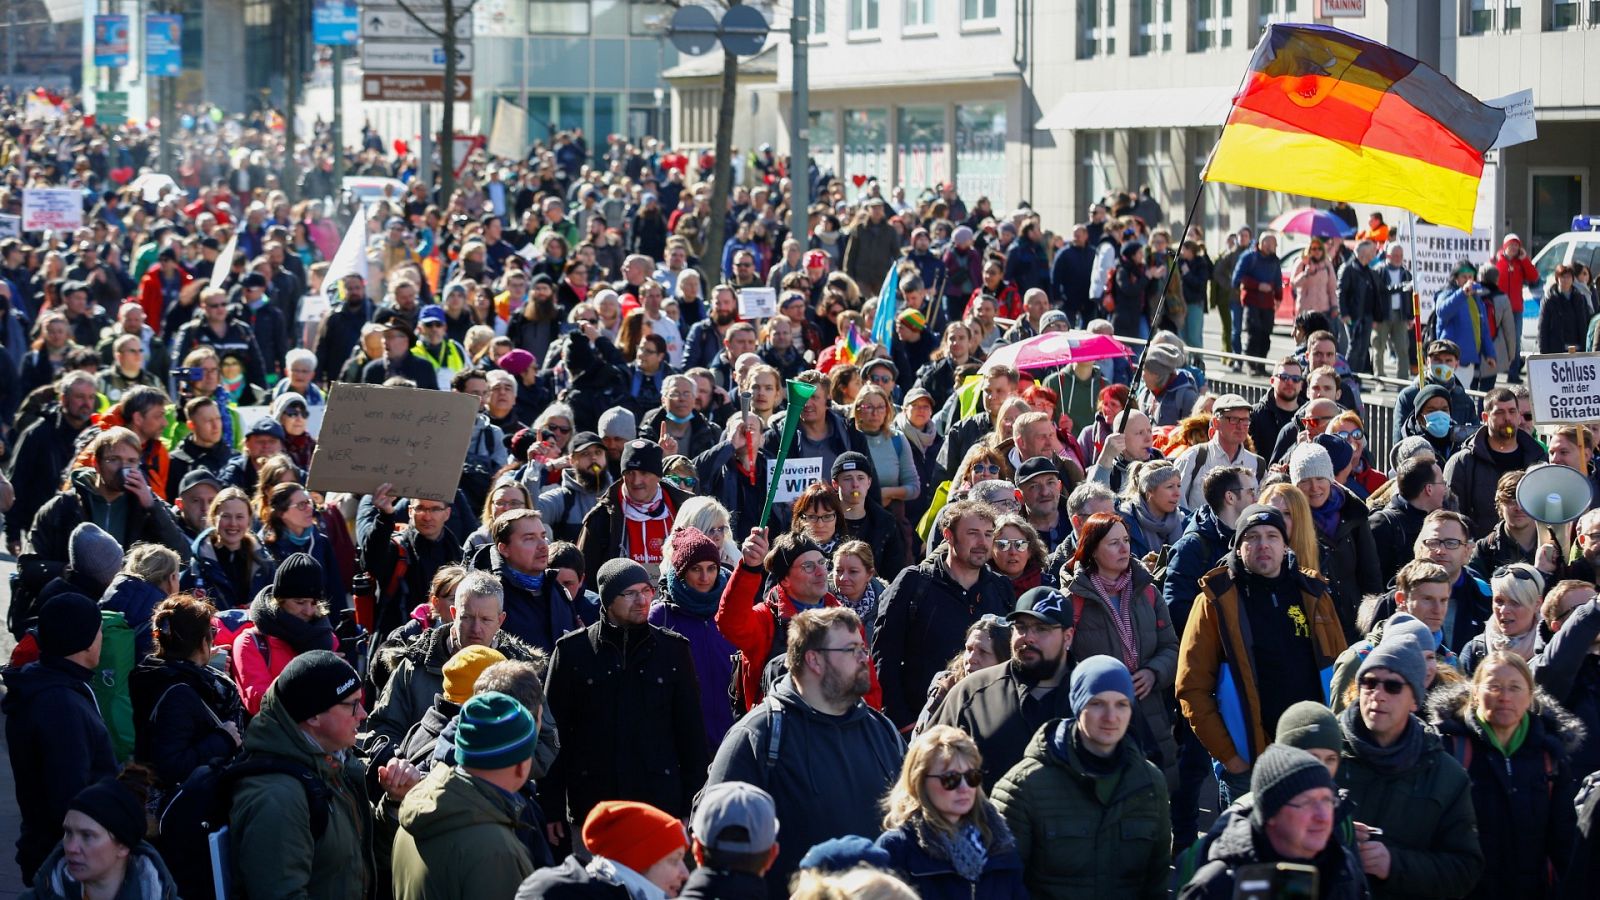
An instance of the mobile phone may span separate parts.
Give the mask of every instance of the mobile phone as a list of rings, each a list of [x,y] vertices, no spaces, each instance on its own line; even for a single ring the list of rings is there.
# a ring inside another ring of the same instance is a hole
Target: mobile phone
[[[1236,872],[1234,895],[1235,900],[1310,900],[1318,896],[1319,873],[1315,867],[1303,864],[1279,862],[1270,864],[1256,864],[1241,866]]]

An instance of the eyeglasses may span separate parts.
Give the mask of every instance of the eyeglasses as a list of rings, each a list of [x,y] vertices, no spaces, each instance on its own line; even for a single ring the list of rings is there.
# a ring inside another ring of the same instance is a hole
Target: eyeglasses
[[[1364,440],[1365,436],[1363,429],[1356,428],[1348,430],[1337,432],[1337,436],[1348,442],[1355,441]]]
[[[544,427],[552,431],[564,434],[571,433],[572,429],[571,425],[565,426],[551,423],[547,423]]]
[[[1369,675],[1361,678],[1359,682],[1360,689],[1365,692],[1375,692],[1380,689],[1389,695],[1397,697],[1407,686],[1407,682],[1399,678],[1382,678]]]
[[[834,648],[826,647],[814,648],[817,652],[834,653],[846,653],[851,654],[860,658],[868,658],[870,655],[867,647],[863,644],[854,644],[850,646]]]
[[[1239,425],[1248,426],[1251,420],[1249,416],[1219,416],[1218,420],[1223,423],[1234,425]]]
[[[289,505],[291,509],[303,511],[314,511],[315,507],[312,501],[307,498]]]
[[[647,602],[653,601],[657,594],[656,588],[647,585],[642,587],[637,588],[622,592],[620,597],[630,603]]]
[[[1337,799],[1331,796],[1321,797],[1308,798],[1304,800],[1285,803],[1284,805],[1300,811],[1310,810],[1331,811],[1337,807]]]
[[[823,561],[806,561],[795,564],[800,570],[806,574],[814,574],[818,571],[824,569],[825,565]]]
[[[969,787],[975,788],[981,785],[983,778],[982,771],[975,769],[962,772],[928,773],[925,778],[937,781],[944,790],[951,791],[957,790],[963,782]]]
[[[814,514],[801,514],[799,517],[802,522],[811,522],[815,523],[832,522],[836,520],[836,514],[832,512]]]
[[[342,701],[334,704],[335,707],[342,707],[347,708],[352,716],[359,716],[363,705],[361,699],[357,698],[349,701]]]
[[[722,525],[706,529],[703,533],[708,537],[718,541],[726,537],[730,530],[728,525]]]
[[[1026,538],[1002,539],[997,538],[993,542],[995,549],[1002,551],[1011,552],[1027,550],[1030,542]]]
[[[1422,541],[1424,547],[1430,550],[1444,549],[1451,550],[1459,549],[1468,542],[1460,539],[1447,539],[1431,538]]]

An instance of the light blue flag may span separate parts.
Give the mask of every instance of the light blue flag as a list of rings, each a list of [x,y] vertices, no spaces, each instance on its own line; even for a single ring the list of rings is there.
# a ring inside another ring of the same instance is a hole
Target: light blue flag
[[[898,300],[899,266],[896,262],[882,286],[878,299],[878,304],[872,327],[872,340],[888,349],[892,349]]]

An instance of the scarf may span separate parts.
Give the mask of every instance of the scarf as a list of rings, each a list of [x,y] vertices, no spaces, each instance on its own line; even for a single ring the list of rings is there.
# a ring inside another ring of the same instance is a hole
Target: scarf
[[[665,900],[666,896],[663,890],[634,870],[614,860],[600,856],[594,856],[585,868],[596,879],[620,886],[626,891],[631,900]]]
[[[251,602],[249,612],[250,621],[265,635],[288,643],[297,655],[314,650],[333,650],[336,645],[332,624],[328,617],[321,615],[308,622],[286,613],[271,599],[270,590],[262,590]]]
[[[500,568],[499,575],[513,586],[529,592],[537,596],[542,592],[544,573],[530,574],[516,570],[507,565]]]
[[[1535,652],[1539,631],[1537,621],[1521,635],[1511,636],[1504,633],[1497,618],[1491,615],[1485,625],[1484,637],[1490,651],[1504,651],[1513,652],[1525,660],[1531,659]]]
[[[1414,767],[1423,749],[1424,730],[1420,721],[1414,716],[1410,717],[1402,734],[1393,744],[1387,747],[1380,747],[1360,716],[1359,704],[1352,704],[1344,709],[1339,718],[1344,737],[1358,757],[1370,764],[1382,774],[1391,775],[1407,771]]]
[[[669,603],[687,615],[710,620],[716,613],[722,593],[729,579],[729,572],[725,568],[720,571],[718,579],[711,590],[705,592],[695,591],[669,567],[665,573]]]
[[[1336,484],[1332,484],[1330,488],[1329,496],[1322,506],[1311,510],[1313,520],[1318,531],[1327,537],[1332,538],[1340,522],[1342,507],[1345,501],[1345,492]]]
[[[275,532],[277,539],[292,548],[294,552],[308,552],[313,541],[315,529],[309,528],[299,536],[286,527]]]
[[[948,860],[955,871],[965,881],[975,884],[980,881],[989,854],[978,828],[970,823],[962,824],[953,835],[932,825],[920,812],[907,823],[914,834],[918,844],[934,857]]]
[[[1098,571],[1089,573],[1089,579],[1097,591],[1107,602],[1111,609],[1122,647],[1121,658],[1130,673],[1138,670],[1139,651],[1131,617],[1132,599],[1131,580],[1132,566],[1114,580],[1108,582]]]
[[[658,488],[657,494],[651,501],[641,504],[630,499],[625,491],[621,492],[622,508],[624,519],[624,545],[621,549],[627,557],[637,562],[649,565],[659,565],[663,558],[663,547],[670,530],[672,514],[664,491]]]
[[[1015,597],[1019,597],[1028,590],[1043,585],[1043,569],[1039,563],[1030,558],[1026,567],[1017,577],[1010,579]]]
[[[1138,525],[1145,534],[1150,548],[1157,549],[1163,546],[1173,544],[1181,537],[1186,526],[1181,507],[1162,517],[1157,517],[1142,499],[1132,505]]]
[[[939,435],[930,418],[927,428],[918,429],[907,417],[904,410],[894,418],[894,426],[899,429],[903,436],[921,451],[926,452]]]
[[[1476,721],[1487,742],[1509,760],[1520,748],[1526,740],[1531,724],[1531,714],[1525,713],[1515,731],[1507,742],[1502,744],[1497,734],[1485,719],[1480,716],[1476,716]]]

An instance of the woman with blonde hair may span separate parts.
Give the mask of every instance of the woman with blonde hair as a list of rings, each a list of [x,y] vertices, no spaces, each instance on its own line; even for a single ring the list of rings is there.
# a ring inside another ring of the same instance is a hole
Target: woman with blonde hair
[[[1571,851],[1576,829],[1575,809],[1570,800],[1577,788],[1569,760],[1586,738],[1585,724],[1538,688],[1528,663],[1516,652],[1495,649],[1482,658],[1470,682],[1431,697],[1426,717],[1438,732],[1447,752],[1466,767],[1484,862],[1481,876],[1469,898],[1541,898],[1555,896],[1555,888],[1572,857]]]
[[[981,896],[988,900],[1029,897],[1023,882],[1023,865],[1005,819],[985,797],[981,754],[972,738],[958,728],[939,724],[913,740],[903,761],[901,774],[883,802],[885,814],[878,846],[888,852],[896,870],[907,874],[918,895],[926,900]]]
[[[1004,453],[994,448],[986,439],[969,449],[950,480],[942,483],[935,489],[926,512],[918,523],[916,531],[919,538],[926,540],[933,529],[940,511],[947,504],[952,493],[969,489],[979,482],[987,480],[1010,480],[1013,476],[1012,468]]]
[[[876,384],[867,384],[858,391],[850,408],[851,425],[864,437],[876,474],[878,487],[884,502],[915,500],[920,495],[921,484],[909,442],[893,423],[895,409],[889,393]]]
[[[1289,532],[1288,539],[1289,549],[1294,553],[1297,567],[1321,574],[1320,552],[1314,527],[1312,523],[1310,505],[1303,492],[1291,484],[1277,483],[1262,489],[1258,497],[1258,502],[1271,505],[1283,513]]]
[[[741,558],[741,551],[733,539],[730,526],[731,512],[721,503],[712,497],[696,496],[684,502],[678,510],[673,521],[672,532],[667,538],[663,552],[663,566],[672,566],[672,535],[687,528],[694,528],[718,545],[722,565],[736,568]]]
[[[1545,578],[1538,569],[1527,563],[1516,563],[1496,569],[1490,580],[1492,614],[1485,623],[1483,632],[1469,641],[1460,653],[1459,666],[1465,674],[1474,675],[1478,667],[1490,654],[1498,652],[1512,653],[1524,660],[1531,660],[1540,647],[1539,611],[1545,594]]]
[[[271,583],[278,562],[261,545],[252,531],[252,514],[251,499],[241,488],[229,486],[216,495],[207,510],[206,527],[191,544],[191,561],[180,577],[180,588],[210,602],[219,610],[224,611],[246,607],[257,594]]]

